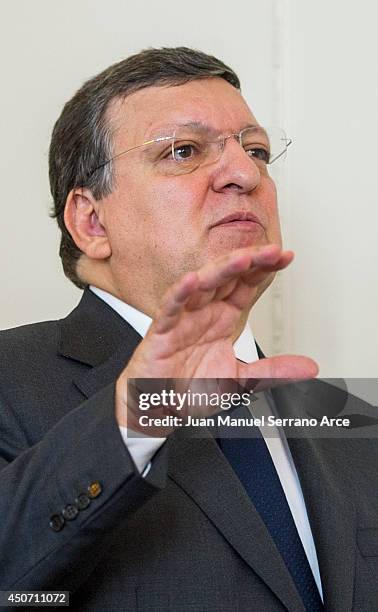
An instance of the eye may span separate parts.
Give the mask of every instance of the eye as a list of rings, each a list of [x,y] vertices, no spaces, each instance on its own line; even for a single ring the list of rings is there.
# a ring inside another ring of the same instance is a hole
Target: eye
[[[177,161],[184,161],[187,159],[191,158],[194,154],[194,149],[193,145],[187,144],[183,145],[179,145],[174,147],[173,150],[173,156],[176,162]]]
[[[201,147],[197,144],[193,142],[175,142],[173,146],[172,151],[173,158],[176,162],[180,163],[193,160],[199,156]]]
[[[258,147],[246,150],[247,155],[248,155],[253,159],[255,159],[261,161],[266,164],[270,163],[269,162],[270,156],[270,152],[267,150],[263,148],[256,148]]]

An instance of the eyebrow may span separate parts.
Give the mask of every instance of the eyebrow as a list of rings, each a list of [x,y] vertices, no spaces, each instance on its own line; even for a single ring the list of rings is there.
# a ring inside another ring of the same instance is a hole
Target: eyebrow
[[[207,135],[212,135],[217,136],[223,133],[223,130],[218,130],[201,121],[178,121],[173,124],[170,124],[165,127],[158,128],[158,130],[154,130],[150,137],[156,137],[157,131],[161,136],[168,135],[170,130],[175,127],[182,128],[189,128]],[[262,126],[255,124],[247,124],[234,133],[238,133],[243,130],[249,128],[259,128],[263,129]]]

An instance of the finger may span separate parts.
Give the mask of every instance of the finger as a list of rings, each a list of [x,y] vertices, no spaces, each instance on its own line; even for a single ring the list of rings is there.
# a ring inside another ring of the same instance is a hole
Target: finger
[[[251,247],[237,250],[206,265],[197,272],[200,280],[199,287],[202,290],[212,290],[221,286],[232,278],[236,278],[249,270],[254,266],[270,270],[279,269],[286,266],[291,261],[293,254],[288,251],[283,253],[278,245],[267,245],[258,249]]]
[[[277,272],[286,268],[294,259],[294,253],[291,251],[286,251],[281,254],[278,260],[273,263],[269,262],[259,263],[259,265],[253,265],[247,272],[242,275],[242,280],[250,287],[257,287],[269,276]]]
[[[292,382],[314,378],[317,376],[319,369],[317,363],[313,360],[305,356],[287,355],[282,355],[269,358],[264,358],[250,364],[238,363],[238,377],[254,379],[256,383],[253,390],[258,391],[278,386]]]
[[[250,268],[246,273],[246,277],[250,274],[258,274],[260,273],[265,274],[268,272],[277,271],[281,270],[285,268],[293,261],[294,257],[294,253],[291,251],[282,251],[278,258],[274,257],[270,257],[270,253],[268,256],[260,257],[254,259]]]
[[[199,280],[196,272],[190,272],[183,277],[178,281],[168,290],[163,298],[162,302],[153,325],[153,330],[157,333],[165,333],[173,327],[177,319],[181,313],[188,299],[198,290]]]
[[[294,257],[294,252],[288,250],[284,251],[276,245],[272,244],[273,245],[267,245],[262,249],[255,252],[253,259],[253,264],[263,267],[268,266],[272,266],[283,265],[290,262]]]
[[[153,330],[157,333],[165,333],[172,329],[184,307],[190,298],[196,301],[195,292],[213,291],[248,271],[253,272],[255,268],[262,272],[256,279],[252,276],[247,280],[250,285],[257,284],[268,272],[281,269],[290,263],[293,257],[293,253],[289,251],[283,252],[278,245],[267,245],[259,248],[253,247],[239,249],[202,267],[198,272],[192,272],[187,274],[170,288],[164,297],[156,319],[153,325]],[[211,297],[204,299],[200,303],[207,303]]]
[[[292,261],[294,254],[291,252],[277,252],[276,248],[264,252],[263,257],[259,258],[259,262],[257,262],[254,256],[251,262],[251,252],[238,254],[235,258],[221,262],[224,266],[220,267],[219,261],[217,259],[218,267],[214,264],[199,271],[199,291],[195,292],[186,303],[187,310],[196,310],[201,308],[213,300],[217,301],[225,300],[232,295],[241,277],[249,288],[256,287],[269,275],[286,267]]]
[[[217,301],[227,298],[234,290],[239,277],[245,273],[251,272],[251,264],[254,271],[254,261],[259,262],[256,271],[262,267],[261,278],[263,278],[272,270],[283,269],[292,258],[293,254],[289,252],[283,253],[277,245],[268,245],[261,248],[262,252],[260,257],[260,251],[254,247],[235,251],[204,266],[198,272],[199,282],[198,291],[192,293],[185,303],[185,307],[189,310],[196,310],[202,308],[207,304],[214,299]],[[254,284],[258,284],[259,280]]]

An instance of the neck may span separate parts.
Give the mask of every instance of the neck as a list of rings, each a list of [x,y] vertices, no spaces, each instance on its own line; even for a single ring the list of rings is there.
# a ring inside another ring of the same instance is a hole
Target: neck
[[[238,338],[242,332],[247,322],[249,311],[244,311],[246,312],[243,312],[239,320],[236,328],[232,337],[232,343],[234,343]]]

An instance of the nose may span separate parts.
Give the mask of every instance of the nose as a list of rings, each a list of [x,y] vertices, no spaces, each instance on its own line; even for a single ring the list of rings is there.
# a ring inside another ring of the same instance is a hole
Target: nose
[[[218,192],[226,192],[230,190],[235,190],[241,194],[250,192],[257,188],[261,180],[260,170],[256,164],[246,153],[235,136],[230,136],[225,139],[224,148],[219,160],[214,168],[213,181],[212,185],[214,190]]]

